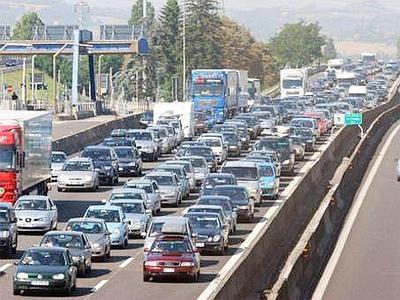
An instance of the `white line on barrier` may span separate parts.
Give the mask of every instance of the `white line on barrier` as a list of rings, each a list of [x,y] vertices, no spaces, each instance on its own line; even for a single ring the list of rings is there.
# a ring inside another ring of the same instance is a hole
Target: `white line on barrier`
[[[367,193],[380,165],[394,138],[400,130],[400,123],[391,133],[378,154],[376,159],[366,179],[363,183],[357,194],[347,217],[346,218],[345,223],[341,232],[334,250],[332,254],[314,293],[312,298],[313,300],[322,299],[338,262],[347,240]]]
[[[108,281],[109,280],[101,280],[96,286],[92,288],[91,292],[94,293],[96,292],[104,286]]]
[[[4,265],[0,267],[0,272],[3,272],[11,266],[12,266],[12,263],[8,263],[4,264]]]
[[[124,262],[119,265],[119,268],[124,268],[130,264],[134,259],[134,257],[129,257],[131,258],[126,259]]]

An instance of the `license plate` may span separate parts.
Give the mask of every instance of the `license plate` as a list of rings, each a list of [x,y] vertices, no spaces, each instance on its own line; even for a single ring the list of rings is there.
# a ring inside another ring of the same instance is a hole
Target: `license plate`
[[[123,171],[123,168],[121,167],[120,166],[119,171]]]
[[[49,282],[47,281],[33,281],[32,280],[31,285],[36,286],[48,286],[49,284]]]
[[[206,245],[204,243],[196,243],[196,247],[202,248]]]
[[[164,268],[163,271],[165,273],[174,273],[175,271],[175,269],[173,268]]]

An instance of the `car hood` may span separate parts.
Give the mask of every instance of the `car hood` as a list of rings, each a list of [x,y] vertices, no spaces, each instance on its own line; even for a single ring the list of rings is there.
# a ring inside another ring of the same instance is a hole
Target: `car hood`
[[[79,257],[84,255],[84,249],[72,248],[68,248],[68,249],[73,257]]]
[[[166,191],[175,192],[178,188],[179,187],[171,186],[162,186],[160,185],[159,187],[160,191]]]
[[[43,275],[46,274],[52,274],[65,273],[68,267],[69,266],[40,266],[34,265],[36,266],[28,265],[23,265],[19,264],[16,269],[16,273],[20,272],[29,273],[39,273]]]
[[[125,213],[127,219],[131,220],[140,221],[144,219],[144,215],[143,214],[135,213]]]
[[[116,229],[121,229],[119,230],[123,229],[122,223],[106,223],[108,230],[111,232]]]
[[[60,171],[62,168],[64,164],[65,163],[52,163],[51,165],[51,169],[54,171]]]
[[[68,179],[73,178],[81,178],[87,176],[92,176],[93,174],[93,172],[89,171],[66,171],[61,173],[58,175]]]
[[[192,230],[199,235],[208,236],[213,236],[221,233],[217,230],[210,228],[196,228]]]
[[[15,214],[17,218],[33,218],[31,219],[47,217],[49,216],[48,211],[32,210],[15,210]]]
[[[251,189],[257,189],[259,185],[259,182],[257,181],[246,181],[238,180],[237,182],[239,186],[245,187]]]
[[[142,140],[137,140],[135,141],[137,146],[143,147],[146,146],[151,147],[153,146],[153,142],[152,141]]]
[[[104,235],[102,234],[86,234],[86,236],[88,239],[90,243],[91,244],[92,244],[99,241],[103,239]]]

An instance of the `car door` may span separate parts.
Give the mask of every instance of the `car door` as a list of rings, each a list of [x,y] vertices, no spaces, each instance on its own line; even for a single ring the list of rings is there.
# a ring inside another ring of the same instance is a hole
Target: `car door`
[[[84,250],[84,255],[86,259],[87,262],[91,263],[91,247],[89,242],[85,234],[82,234]]]
[[[159,188],[157,183],[156,182],[152,182],[152,186],[155,198],[155,203],[154,205],[156,209],[161,208],[161,201]]]
[[[48,199],[48,204],[50,215],[51,221],[52,219],[52,225],[53,223],[58,221],[58,211],[57,207],[52,199]]]

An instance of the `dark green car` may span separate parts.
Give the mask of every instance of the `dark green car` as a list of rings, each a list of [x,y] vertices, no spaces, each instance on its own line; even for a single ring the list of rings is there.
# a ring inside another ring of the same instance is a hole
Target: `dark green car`
[[[13,291],[14,295],[18,295],[21,291],[38,290],[58,291],[63,292],[68,295],[76,288],[77,269],[74,263],[71,255],[68,249],[62,248],[53,248],[33,247],[26,251],[20,261],[16,263],[16,272],[13,278]]]

